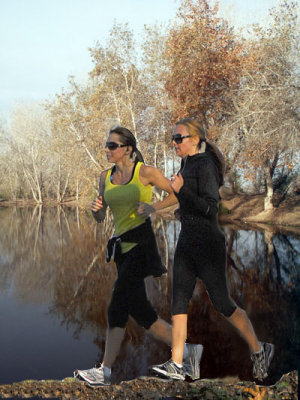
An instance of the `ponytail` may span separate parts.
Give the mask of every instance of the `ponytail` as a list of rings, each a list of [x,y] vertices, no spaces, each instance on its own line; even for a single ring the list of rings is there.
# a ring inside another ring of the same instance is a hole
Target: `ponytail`
[[[134,161],[135,165],[137,162],[141,162],[144,163],[144,159],[140,151],[136,148],[133,152],[132,156],[133,155],[135,155]]]
[[[215,144],[211,142],[206,140],[206,152],[210,153],[213,157],[216,166],[217,166],[219,178],[219,186],[221,186],[224,184],[225,164],[225,160],[223,154]]]

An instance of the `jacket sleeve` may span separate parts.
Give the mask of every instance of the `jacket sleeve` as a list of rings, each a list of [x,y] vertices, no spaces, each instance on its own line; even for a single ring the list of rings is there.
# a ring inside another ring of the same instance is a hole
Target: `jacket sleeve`
[[[190,208],[192,212],[201,214],[202,216],[211,217],[216,215],[218,211],[219,191],[219,180],[216,168],[212,161],[206,160],[199,165],[196,178],[198,191],[196,192],[186,185],[184,184],[178,193],[175,194],[180,204],[184,204],[184,208]]]
[[[104,221],[106,214],[106,209],[102,208],[102,209],[96,212],[93,212],[92,210],[92,214],[95,220],[99,223]]]

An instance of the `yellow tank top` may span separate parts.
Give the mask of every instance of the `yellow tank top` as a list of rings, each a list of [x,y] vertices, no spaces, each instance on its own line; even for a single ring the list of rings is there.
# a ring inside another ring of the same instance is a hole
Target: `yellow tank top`
[[[115,229],[115,235],[118,236],[140,225],[145,222],[145,219],[139,216],[136,211],[138,202],[145,202],[151,205],[152,193],[152,185],[145,186],[140,180],[139,175],[142,162],[138,162],[135,167],[131,180],[126,184],[119,185],[111,183],[111,177],[112,169],[109,170],[106,176],[105,182],[104,199],[106,203],[110,208],[113,214]],[[134,247],[137,243],[130,243],[122,242],[121,245],[123,254]]]

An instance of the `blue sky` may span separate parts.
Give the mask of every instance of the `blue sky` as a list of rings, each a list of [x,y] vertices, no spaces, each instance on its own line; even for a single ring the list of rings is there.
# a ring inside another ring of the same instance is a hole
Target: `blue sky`
[[[7,119],[10,111],[15,104],[51,98],[63,88],[68,86],[68,77],[73,74],[80,81],[86,80],[88,72],[93,68],[87,48],[95,46],[96,40],[104,43],[114,22],[129,23],[130,28],[134,30],[137,39],[142,35],[144,24],[153,24],[159,22],[166,22],[174,17],[180,2],[175,0],[0,0],[0,117]],[[220,0],[220,11],[233,23],[247,24],[256,21],[263,23],[268,13],[269,8],[277,4],[279,0]]]

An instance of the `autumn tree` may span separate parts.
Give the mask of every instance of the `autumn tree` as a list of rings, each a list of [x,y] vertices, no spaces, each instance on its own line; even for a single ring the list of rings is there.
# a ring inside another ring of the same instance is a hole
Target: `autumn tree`
[[[296,166],[296,155],[299,150],[300,140],[299,136],[300,124],[299,106],[300,102],[299,61],[299,23],[297,17],[297,5],[292,2],[284,1],[278,8],[271,11],[272,21],[267,28],[255,27],[254,34],[248,42],[247,51],[252,62],[243,64],[242,78],[239,87],[231,90],[230,95],[234,107],[223,129],[223,134],[221,140],[222,146],[226,148],[238,167],[244,167],[249,178],[255,179],[255,175],[263,174],[267,192],[265,203],[265,209],[272,208],[272,201],[274,190],[274,180],[283,174],[289,174]]]
[[[231,105],[227,103],[228,99],[224,94],[238,84],[243,46],[236,37],[233,31],[223,19],[217,17],[218,5],[211,7],[207,0],[182,0],[174,26],[170,30],[165,52],[168,65],[168,73],[166,77],[166,89],[173,102],[173,120],[188,116],[200,118],[208,127],[222,124]]]
[[[104,115],[106,120],[110,125],[117,124],[125,126],[132,131],[139,141],[138,131],[142,123],[141,117],[142,113],[146,106],[147,92],[147,88],[143,84],[137,64],[136,47],[132,31],[129,29],[128,24],[114,24],[107,42],[103,47],[99,42],[95,48],[91,48],[90,52],[94,65],[94,67],[90,74],[94,84],[95,90],[91,99],[94,103],[95,113],[104,107]]]
[[[47,107],[49,111],[51,120],[51,136],[52,146],[54,153],[58,159],[56,176],[61,176],[62,168],[66,176],[63,183],[60,178],[57,181],[57,193],[60,197],[67,178],[73,194],[76,194],[77,200],[81,195],[89,195],[92,187],[97,188],[97,180],[100,170],[104,169],[106,162],[102,149],[104,144],[104,138],[106,134],[103,121],[105,118],[104,114],[99,121],[99,115],[103,109],[99,109],[99,114],[96,114],[91,99],[96,89],[90,81],[85,85],[80,85],[71,77],[69,89],[57,95],[55,101],[48,102]]]
[[[164,85],[168,67],[164,56],[167,37],[167,28],[162,25],[154,25],[152,26],[145,26],[145,38],[142,47],[143,53],[142,62],[142,73],[143,81],[147,87],[147,104],[142,116],[143,124],[141,128],[141,137],[147,144],[149,151],[149,162],[156,167],[162,168],[166,176],[168,172],[168,162],[171,154],[174,163],[174,153],[171,147],[171,142],[169,133],[171,128],[170,123],[171,117],[172,101],[166,92]]]
[[[70,181],[78,196],[79,192],[84,195],[91,194],[91,188],[96,191],[100,171],[106,168],[108,164],[103,150],[108,131],[115,124],[123,125],[131,129],[139,141],[139,134],[143,125],[143,118],[147,100],[147,90],[141,79],[140,72],[136,65],[135,44],[132,31],[129,30],[127,25],[114,24],[107,43],[103,46],[98,43],[95,48],[89,49],[93,61],[94,67],[89,76],[88,82],[84,85],[79,85],[74,79],[70,79],[70,88],[57,95],[55,101],[47,104],[51,114],[53,139],[56,144],[56,151],[70,173]],[[146,144],[140,143],[142,151],[148,148]]]
[[[2,133],[2,142],[6,149],[3,155],[8,163],[7,174],[4,179],[11,194],[15,198],[23,197],[32,198],[38,203],[42,203],[45,192],[45,187],[50,173],[47,161],[50,156],[49,151],[49,120],[43,109],[37,105],[34,104],[26,106],[20,106],[16,108],[12,114],[10,123],[6,131]]]

